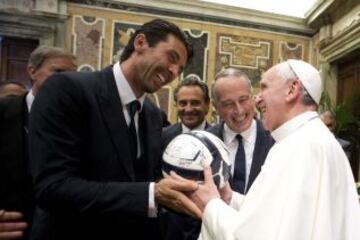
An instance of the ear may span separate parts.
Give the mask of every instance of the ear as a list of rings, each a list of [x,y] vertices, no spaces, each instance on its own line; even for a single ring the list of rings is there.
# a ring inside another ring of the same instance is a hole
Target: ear
[[[286,98],[285,98],[287,102],[290,102],[295,100],[301,97],[301,87],[302,87],[300,82],[298,81],[300,80],[294,80],[296,81],[292,81],[289,83],[289,87],[288,92]]]
[[[28,65],[27,68],[27,72],[29,76],[32,83],[33,85],[33,79],[35,79],[34,75],[36,74],[36,70],[35,67],[34,67],[30,65]]]
[[[148,47],[148,43],[145,35],[141,33],[137,35],[136,36],[134,40],[134,50],[140,52],[141,52]]]

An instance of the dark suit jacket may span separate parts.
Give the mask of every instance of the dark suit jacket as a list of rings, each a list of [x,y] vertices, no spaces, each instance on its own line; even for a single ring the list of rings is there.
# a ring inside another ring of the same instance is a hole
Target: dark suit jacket
[[[253,158],[248,182],[246,192],[248,191],[255,179],[259,173],[268,153],[268,152],[274,143],[274,141],[269,132],[264,129],[262,124],[260,120],[256,120],[257,124],[257,132],[255,146],[253,153]],[[216,125],[211,128],[208,129],[208,131],[214,134],[220,138],[222,140],[224,140],[223,134],[224,122],[220,124]]]
[[[348,159],[351,160],[353,145],[348,141],[344,139],[337,137],[336,138],[343,149]]]
[[[28,112],[25,99],[25,95],[18,97],[12,97],[1,99],[0,104],[0,209],[4,209],[10,211],[21,211],[24,215],[24,219],[30,224],[32,217],[34,203],[34,199],[32,190],[31,179],[27,170],[28,159],[27,148],[27,134],[24,127],[27,121]]]
[[[38,93],[33,105],[30,120],[30,159],[34,176],[36,194],[40,207],[49,213],[50,233],[51,239],[150,239],[159,239],[158,219],[147,218],[149,195],[149,182],[155,180],[159,174],[160,168],[159,164],[160,142],[153,140],[161,138],[161,116],[158,108],[146,100],[139,118],[143,120],[144,134],[143,141],[146,160],[144,167],[147,171],[147,182],[137,182],[130,151],[128,127],[124,117],[120,100],[113,75],[112,68],[108,67],[102,71],[89,73],[67,73],[55,74],[46,81]]]
[[[199,221],[189,216],[171,211],[170,209],[165,212],[160,212],[161,227],[163,235],[165,240],[188,240],[197,239],[201,227]],[[162,136],[162,148],[164,151],[166,147],[170,142],[171,140],[182,133],[182,123],[177,123],[163,129]],[[207,129],[212,126],[206,122],[205,129]]]

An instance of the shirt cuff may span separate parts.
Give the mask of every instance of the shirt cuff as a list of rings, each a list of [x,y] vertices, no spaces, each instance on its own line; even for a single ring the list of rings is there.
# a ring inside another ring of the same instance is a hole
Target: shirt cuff
[[[154,193],[155,183],[153,182],[152,181],[149,185],[149,200],[148,217],[151,218],[156,218],[157,216],[157,207],[155,203],[155,197]]]

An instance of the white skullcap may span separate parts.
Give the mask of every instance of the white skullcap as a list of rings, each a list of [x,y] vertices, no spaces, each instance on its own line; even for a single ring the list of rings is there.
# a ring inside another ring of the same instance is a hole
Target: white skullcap
[[[301,60],[290,59],[286,61],[288,62],[290,67],[294,72],[314,101],[318,104],[319,104],[322,92],[322,81],[318,70],[311,65]]]

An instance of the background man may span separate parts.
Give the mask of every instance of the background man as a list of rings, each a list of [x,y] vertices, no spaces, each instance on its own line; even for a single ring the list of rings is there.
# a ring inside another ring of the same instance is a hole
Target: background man
[[[205,119],[208,112],[210,102],[208,86],[203,82],[192,76],[189,76],[179,83],[177,87],[175,88],[173,97],[174,97],[175,104],[180,122],[170,126],[164,129],[162,135],[162,148],[165,149],[169,142],[177,136],[183,133],[189,132],[193,130],[205,130],[210,126]],[[197,239],[198,234],[200,227],[197,220],[189,216],[176,213],[172,211],[163,212],[161,217],[162,229],[165,239],[174,240],[186,240]]]
[[[142,25],[132,36],[122,54],[119,62],[98,72],[89,72],[56,74],[45,83],[34,102],[30,122],[30,156],[37,199],[40,205],[50,216],[50,239],[149,239],[156,239],[160,237],[156,211],[156,204],[175,208],[179,211],[183,208],[181,198],[186,199],[184,195],[172,189],[187,191],[197,188],[195,183],[178,183],[170,179],[165,179],[155,183],[160,173],[159,162],[160,156],[160,141],[162,126],[161,114],[157,107],[145,99],[145,94],[154,92],[177,77],[183,70],[187,62],[192,56],[192,49],[184,33],[174,24],[160,19],[156,19]],[[195,213],[199,211],[193,204]]]
[[[261,91],[257,97],[256,102],[262,113],[264,126],[269,129],[276,142],[269,152],[261,171],[246,196],[231,192],[228,187],[222,190],[222,197],[229,202],[230,206],[220,199],[220,195],[212,180],[210,167],[205,169],[205,183],[199,186],[197,191],[189,195],[202,211],[203,225],[201,231],[200,239],[252,239],[259,240],[268,239],[272,240],[305,239],[313,240],[318,239],[330,239],[355,240],[360,239],[360,207],[354,181],[347,158],[340,145],[319,118],[316,110],[319,103],[322,90],[322,86],[320,76],[317,70],[309,64],[299,60],[289,60],[273,67],[264,74],[260,83]],[[173,178],[181,178],[173,175]]]
[[[44,46],[40,46],[32,52],[28,61],[27,71],[32,84],[32,89],[27,93],[17,97],[5,98],[0,101],[0,202],[0,209],[5,209],[6,211],[0,214],[0,240],[2,235],[5,239],[10,236],[16,237],[21,235],[21,232],[27,224],[31,225],[34,208],[35,207],[33,190],[31,184],[31,178],[28,171],[28,117],[33,100],[41,86],[48,77],[56,72],[71,71],[75,71],[77,67],[75,60],[75,56],[67,52],[61,48]],[[5,226],[6,223],[10,231],[6,231],[1,226]],[[7,214],[7,211],[15,211],[17,212]],[[24,223],[20,219],[24,216]],[[27,239],[27,235],[22,239]]]
[[[321,119],[331,132],[335,135],[336,125],[336,121],[335,117],[333,113],[329,111],[324,111],[326,112],[321,113],[320,117]],[[345,152],[349,160],[351,158],[352,146],[352,144],[348,141],[339,137],[335,136],[338,141]]]
[[[189,76],[179,83],[177,87],[175,88],[173,96],[179,119],[180,117],[180,122],[172,125],[164,129],[162,135],[162,144],[165,148],[171,140],[178,135],[182,133],[188,132],[192,130],[204,130],[210,126],[206,120],[206,116],[209,110],[210,99],[209,96],[209,91],[207,85],[203,82],[192,76]]]

